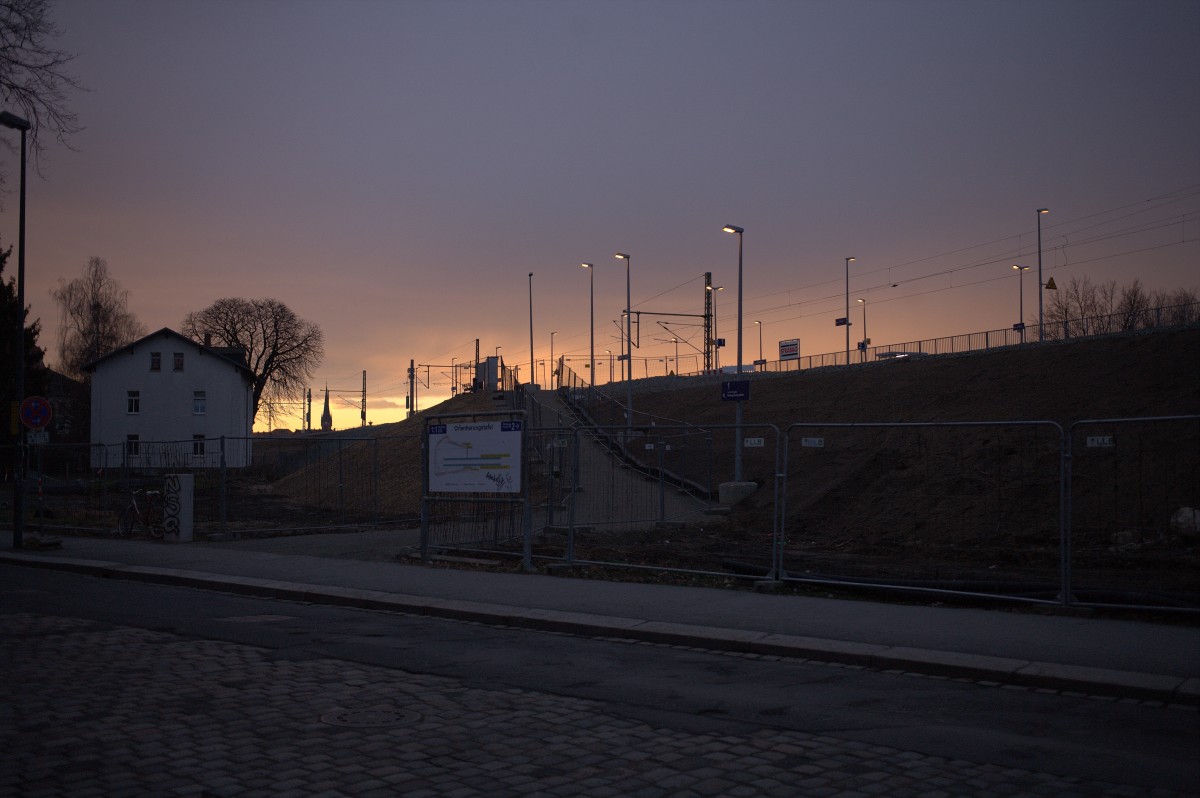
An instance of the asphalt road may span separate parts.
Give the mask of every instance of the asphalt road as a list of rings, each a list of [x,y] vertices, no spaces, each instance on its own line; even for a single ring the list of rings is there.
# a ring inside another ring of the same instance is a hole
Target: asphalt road
[[[5,648],[0,674],[16,699],[5,714],[0,792],[79,795],[83,783],[64,774],[101,772],[96,794],[282,794],[444,794],[719,795],[872,794],[1081,795],[1196,794],[1200,791],[1200,711],[1189,709],[822,664],[572,636],[85,577],[36,569],[0,567],[0,622]],[[313,763],[308,756],[323,739],[342,756]],[[176,736],[189,756],[172,756],[163,739]],[[213,738],[241,741],[229,750],[212,747]],[[329,742],[323,735],[349,729],[350,734]],[[340,711],[350,724],[330,725]]]

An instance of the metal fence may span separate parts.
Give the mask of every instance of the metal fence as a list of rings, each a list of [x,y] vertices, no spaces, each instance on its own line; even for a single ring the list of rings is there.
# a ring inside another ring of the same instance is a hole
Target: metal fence
[[[72,445],[29,446],[25,448],[28,527],[34,532],[114,535],[118,513],[128,504],[130,492],[140,489],[160,490],[166,474],[189,473],[195,477],[193,514],[196,535],[228,534],[249,536],[316,529],[342,529],[384,524],[414,524],[418,513],[419,478],[412,464],[420,446],[418,436],[359,438],[337,436],[265,437],[250,439],[208,440],[208,452],[196,452],[193,441],[141,441],[135,455],[122,446]],[[228,467],[229,455],[252,450],[251,465],[241,468]],[[15,463],[16,453],[9,447],[0,453],[4,463]],[[5,501],[2,518],[11,523],[11,510]]]
[[[533,431],[528,437],[532,521],[525,541],[515,513],[504,538],[474,539],[468,547],[513,553],[524,544],[533,558],[595,568],[637,569],[718,577],[974,597],[1038,604],[1200,610],[1200,416],[1076,422],[1068,431],[1054,422],[794,423],[781,432],[770,425],[601,425],[589,423]],[[742,445],[744,478],[758,489],[741,503],[720,500],[732,472],[733,448]],[[565,395],[598,413],[607,406],[604,396],[567,388]]]
[[[743,371],[791,372],[816,368],[851,365],[884,360],[972,352],[1033,343],[1040,339],[1037,324],[1031,324],[1022,329],[1010,328],[880,345],[857,349],[803,356],[789,360],[770,360],[757,367],[743,365]],[[1042,340],[1061,341],[1116,333],[1186,326],[1200,322],[1200,302],[1178,305],[1139,309],[1117,313],[1048,321],[1043,324]],[[706,373],[697,369],[689,371],[669,366],[676,358],[668,357],[643,358],[640,365],[635,361],[632,373],[635,379],[663,376],[670,374],[687,377]],[[727,366],[709,373],[732,374],[733,367]],[[679,357],[680,363],[697,362],[694,356]],[[578,384],[587,385],[586,379],[573,375]],[[568,370],[570,358],[563,358]]]

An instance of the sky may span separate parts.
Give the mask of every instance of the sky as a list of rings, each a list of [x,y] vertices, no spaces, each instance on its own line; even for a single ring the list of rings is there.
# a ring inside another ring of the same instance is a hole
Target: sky
[[[323,329],[326,355],[313,376],[315,426],[327,384],[336,428],[358,427],[363,371],[367,371],[367,419],[373,425],[403,419],[409,360],[421,366],[421,409],[450,394],[450,365],[497,353],[529,379],[531,315],[536,382],[544,384],[552,346],[580,375],[588,372],[590,309],[594,308],[598,382],[605,383],[626,295],[626,252],[633,308],[642,314],[634,376],[674,369],[700,368],[701,320],[703,305],[705,271],[716,286],[721,365],[737,362],[738,242],[722,226],[743,226],[742,360],[776,359],[779,340],[799,338],[802,356],[844,350],[847,291],[854,342],[861,338],[864,298],[873,346],[1003,328],[1037,315],[1036,270],[1019,283],[1012,264],[1037,265],[1037,212],[1043,206],[1043,276],[1200,289],[1200,3],[1195,0],[741,0],[429,0],[60,0],[53,11],[61,48],[77,54],[70,70],[88,90],[70,98],[83,129],[29,171],[25,291],[52,366],[57,360],[58,310],[49,291],[99,255],[130,295],[129,308],[148,329],[179,328],[184,316],[223,297],[276,298]],[[16,180],[7,180],[0,241],[17,241]],[[593,301],[580,263],[595,263]],[[299,428],[295,416],[274,418],[273,427]],[[12,154],[0,166],[15,175]]]

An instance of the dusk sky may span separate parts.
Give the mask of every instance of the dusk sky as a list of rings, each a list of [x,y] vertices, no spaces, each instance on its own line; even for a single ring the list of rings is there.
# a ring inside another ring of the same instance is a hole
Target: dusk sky
[[[869,335],[875,345],[1009,327],[1019,319],[1016,263],[1037,267],[1036,209],[1043,207],[1045,277],[1142,282],[1148,289],[1200,288],[1200,1],[1186,0],[663,1],[536,1],[63,0],[55,6],[60,48],[79,54],[70,71],[89,89],[70,100],[84,130],[29,171],[26,296],[53,366],[59,315],[49,291],[99,255],[130,294],[130,308],[149,330],[180,327],[183,316],[222,297],[276,298],[324,330],[327,353],[313,380],[315,425],[324,384],[334,390],[335,427],[357,427],[362,370],[368,371],[368,419],[376,424],[403,418],[407,362],[434,365],[421,408],[449,394],[448,365],[496,352],[527,377],[530,357],[528,272],[532,272],[535,360],[566,354],[581,375],[588,356],[588,261],[595,263],[596,349],[603,383],[625,299],[625,266],[613,253],[630,252],[633,307],[644,312],[635,376],[673,367],[676,334],[682,372],[699,368],[700,319],[664,330],[650,313],[702,313],[704,271],[723,287],[717,309],[722,366],[736,360],[737,240],[722,225],[744,226],[744,363],[758,358],[758,320],[763,321],[764,356],[773,361],[779,339],[800,338],[802,356],[843,350],[844,258],[851,256],[852,341],[862,334],[859,298],[867,299]],[[4,246],[17,242],[16,161],[5,153],[6,188],[0,233]],[[1037,319],[1035,271],[1025,274],[1025,317]]]

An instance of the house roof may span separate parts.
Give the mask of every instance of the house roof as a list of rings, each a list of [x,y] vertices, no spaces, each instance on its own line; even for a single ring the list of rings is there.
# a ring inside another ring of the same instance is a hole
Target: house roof
[[[123,354],[129,354],[137,348],[156,339],[161,340],[173,340],[186,345],[197,351],[202,355],[209,355],[220,358],[239,370],[248,381],[254,382],[254,374],[244,361],[245,351],[237,348],[213,347],[199,343],[169,328],[165,327],[159,330],[111,352],[87,365],[86,369],[90,372],[94,372],[98,366]]]

